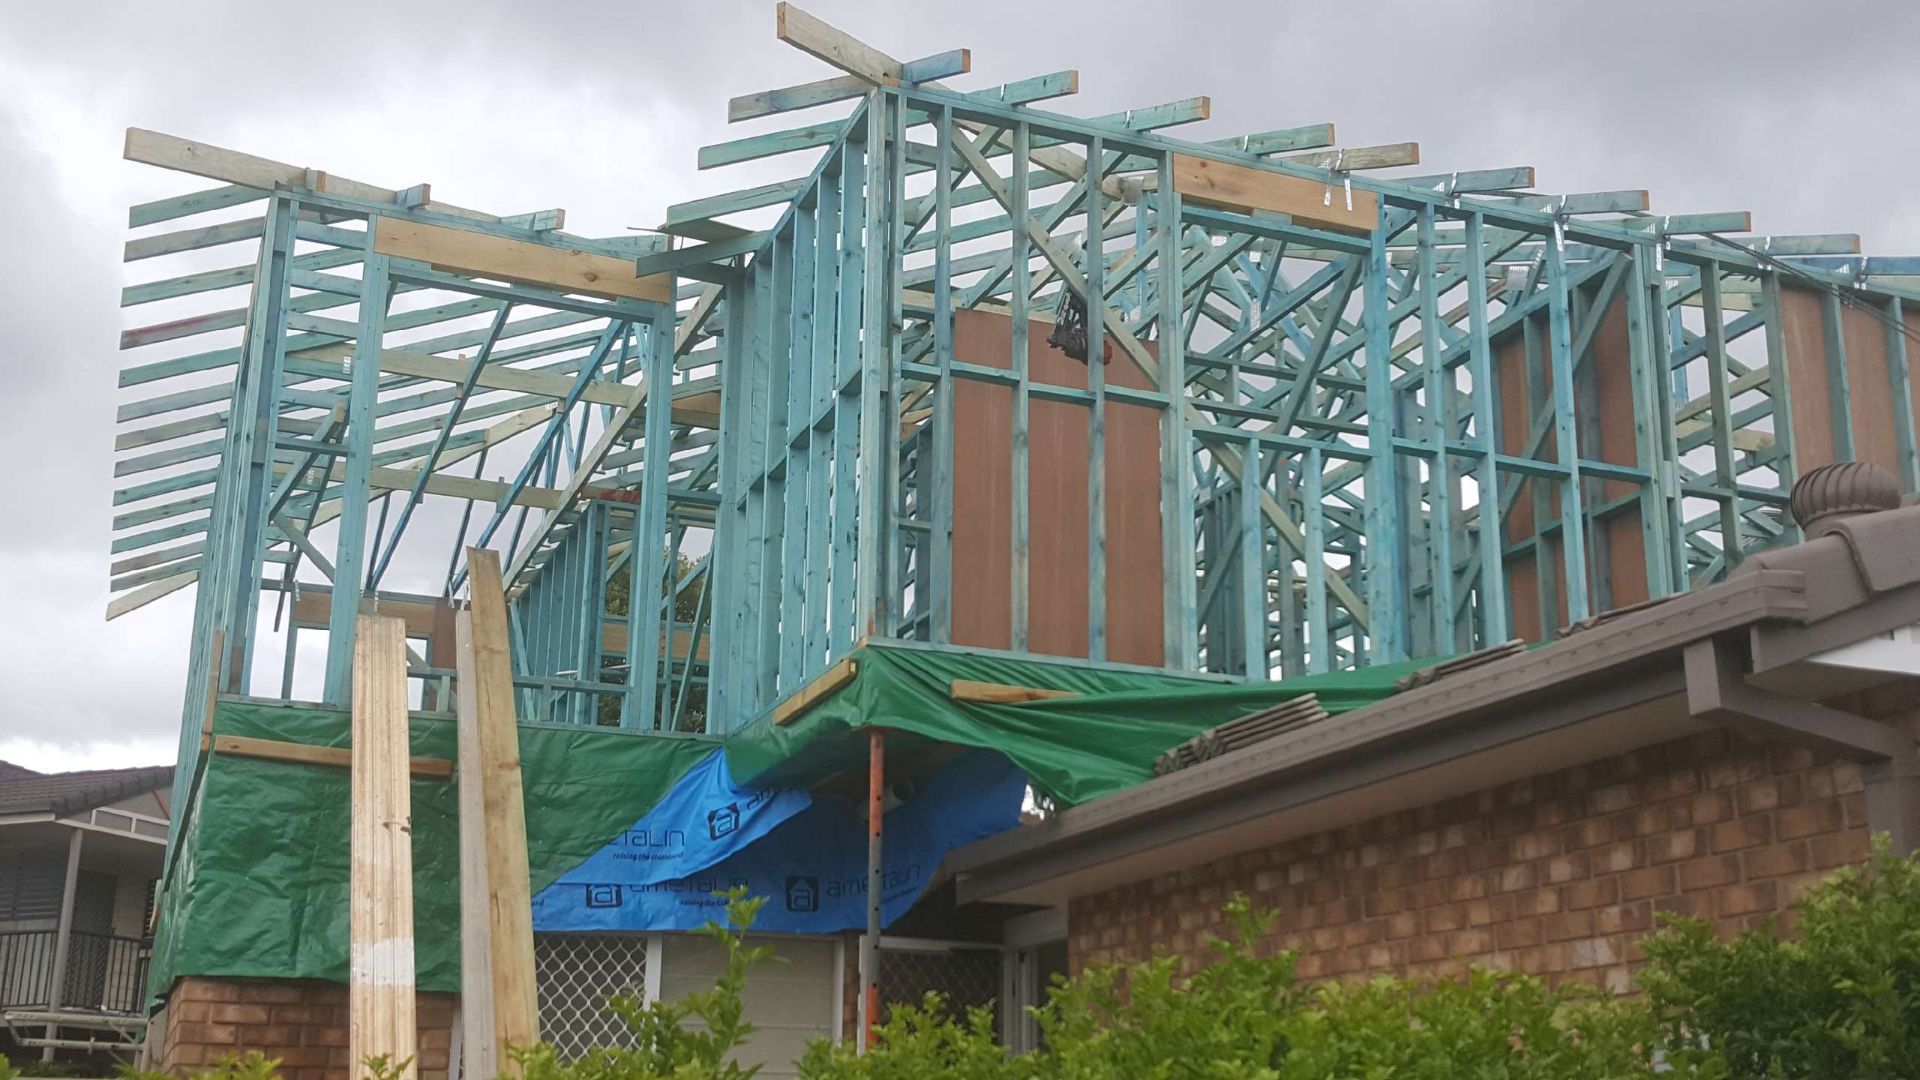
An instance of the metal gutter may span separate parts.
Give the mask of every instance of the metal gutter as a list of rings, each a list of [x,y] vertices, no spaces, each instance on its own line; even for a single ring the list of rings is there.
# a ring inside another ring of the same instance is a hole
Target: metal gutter
[[[985,899],[1125,856],[1171,845],[1233,825],[1685,691],[1681,653],[1690,643],[1769,622],[1794,622],[1807,611],[1802,573],[1764,570],[1627,615],[1526,654],[1483,666],[1470,678],[1443,680],[1242,751],[1188,768],[961,849],[951,857],[962,902]]]

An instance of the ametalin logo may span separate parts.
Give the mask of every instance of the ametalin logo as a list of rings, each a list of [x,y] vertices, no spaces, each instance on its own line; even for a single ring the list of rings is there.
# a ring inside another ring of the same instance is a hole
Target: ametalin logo
[[[686,842],[685,830],[678,829],[648,829],[643,828],[630,830],[621,834],[613,842],[614,846],[633,848],[650,849],[655,851],[684,849]]]
[[[867,876],[828,879],[824,884],[823,891],[828,898],[837,899],[848,896],[864,896],[867,891]],[[917,862],[904,867],[882,872],[882,891],[890,891],[917,883],[921,880],[921,866]]]
[[[625,887],[630,894],[647,893],[693,893],[703,895],[725,892],[732,888],[751,888],[750,884],[743,876],[724,879],[714,876],[698,876],[664,882],[645,884],[630,884]]]

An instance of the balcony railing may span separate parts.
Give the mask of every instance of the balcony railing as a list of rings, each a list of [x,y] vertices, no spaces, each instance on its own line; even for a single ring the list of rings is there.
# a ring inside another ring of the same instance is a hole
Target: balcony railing
[[[135,1015],[143,1012],[149,943],[146,939],[79,932],[70,933],[67,969],[60,1001],[52,1001],[57,935],[53,930],[0,933],[0,1008],[66,1009]]]

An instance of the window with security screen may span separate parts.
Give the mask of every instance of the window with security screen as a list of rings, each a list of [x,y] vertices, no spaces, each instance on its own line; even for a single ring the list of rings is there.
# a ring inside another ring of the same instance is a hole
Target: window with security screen
[[[938,993],[952,1017],[961,1021],[972,1008],[997,1006],[1004,994],[1005,952],[1001,947],[931,942],[896,943],[883,938],[880,952],[879,979],[883,1021],[893,1004],[919,1004],[928,993]],[[995,1034],[1002,1035],[1002,1011],[995,1007]]]
[[[634,934],[550,934],[535,935],[535,971],[541,1039],[553,1046],[562,1059],[578,1058],[595,1047],[631,1045],[632,1036],[622,1021],[608,1010],[608,1000],[623,995],[644,998],[648,960],[648,937]]]

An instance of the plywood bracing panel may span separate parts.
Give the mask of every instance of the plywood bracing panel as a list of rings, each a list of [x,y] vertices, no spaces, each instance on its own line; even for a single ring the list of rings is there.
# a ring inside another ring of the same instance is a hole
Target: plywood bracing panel
[[[1527,347],[1522,332],[1516,329],[1492,341],[1492,359],[1499,404],[1497,441],[1500,451],[1518,454],[1525,445],[1529,429]],[[1539,552],[1504,558],[1512,634],[1527,640],[1540,639],[1542,616],[1536,569]],[[1511,489],[1518,488],[1511,511],[1503,517],[1502,545],[1511,545],[1532,535],[1533,523],[1534,481],[1507,473],[1500,492],[1481,495],[1504,500]],[[1546,546],[1548,557],[1557,557],[1557,550]],[[1541,366],[1535,361],[1532,368],[1537,372]],[[1551,545],[1551,540],[1543,539],[1542,545]]]
[[[1838,392],[1828,354],[1828,300],[1820,290],[1783,285],[1780,302],[1781,335],[1785,345],[1788,382],[1792,403],[1792,438],[1796,475],[1840,459],[1843,442],[1836,431],[1835,398]],[[1877,314],[1846,303],[1840,306],[1840,339],[1844,350],[1848,408],[1844,417],[1850,424],[1854,459],[1880,464],[1898,477],[1904,477],[1888,357],[1890,327]],[[1910,387],[1911,407],[1920,412],[1920,383]],[[1920,321],[1911,311],[1904,316],[1909,329],[1920,329]],[[1910,341],[1907,350],[1911,362],[1917,351]]]
[[[1796,475],[1837,460],[1831,417],[1831,399],[1824,338],[1823,297],[1815,290],[1784,286],[1780,290],[1779,315],[1792,408],[1792,441]]]
[[[953,513],[952,642],[1002,650],[1011,647],[1012,531],[1012,387],[956,378]],[[1077,403],[1035,399],[1030,404],[1029,440],[1030,540],[1029,636],[1031,652],[1084,658],[1088,653],[1088,534],[1089,408]],[[1106,447],[1107,651],[1110,660],[1159,666],[1163,661],[1159,410],[1109,401]],[[954,347],[957,361],[1005,369],[1011,367],[1011,319],[979,311],[955,312]],[[1028,363],[1032,381],[1085,390],[1087,368],[1045,344],[1052,325],[1035,321],[1028,328]],[[1108,384],[1151,390],[1143,373],[1121,359],[1104,367]]]
[[[1637,464],[1638,450],[1635,432],[1630,335],[1626,299],[1623,293],[1612,298],[1595,332],[1588,368],[1582,380],[1582,407],[1591,410],[1599,444],[1584,449],[1586,457],[1626,466]],[[1640,503],[1636,500],[1604,515],[1596,524],[1597,543],[1604,547],[1604,560],[1594,560],[1608,570],[1597,596],[1597,609],[1619,608],[1642,602],[1650,597],[1647,560]],[[1638,486],[1625,480],[1605,480],[1592,483],[1600,505],[1610,505],[1637,493]]]
[[[1850,305],[1842,305],[1841,322],[1849,381],[1855,458],[1880,464],[1897,477],[1901,475],[1894,424],[1893,401],[1887,363],[1887,325],[1872,312]]]
[[[1624,296],[1613,296],[1594,334],[1589,359],[1577,369],[1575,396],[1583,458],[1630,466],[1636,462],[1629,326]],[[1529,389],[1536,400],[1550,403],[1553,389],[1551,366],[1547,361],[1548,319],[1544,312],[1530,318],[1531,329],[1516,327],[1493,341],[1493,358],[1499,394],[1499,448],[1503,453],[1527,457],[1530,426]],[[1629,503],[1602,516],[1589,531],[1591,565],[1605,576],[1591,585],[1596,611],[1636,604],[1649,597],[1646,554],[1638,503]],[[1512,634],[1525,640],[1540,641],[1565,622],[1567,591],[1561,545],[1557,532],[1542,537],[1537,553],[1515,555],[1505,560]],[[1519,491],[1505,520],[1505,542],[1510,545],[1534,537],[1536,489],[1545,496],[1543,526],[1558,523],[1559,484],[1507,473],[1502,498],[1517,484]],[[1588,481],[1585,504],[1589,512],[1635,492],[1635,485],[1623,480]],[[1594,287],[1582,287],[1574,314],[1577,323],[1597,296]],[[1537,460],[1558,461],[1556,442],[1550,433],[1541,445]],[[1539,578],[1542,558],[1551,569],[1553,583],[1543,594]],[[1535,353],[1527,356],[1529,336]]]

